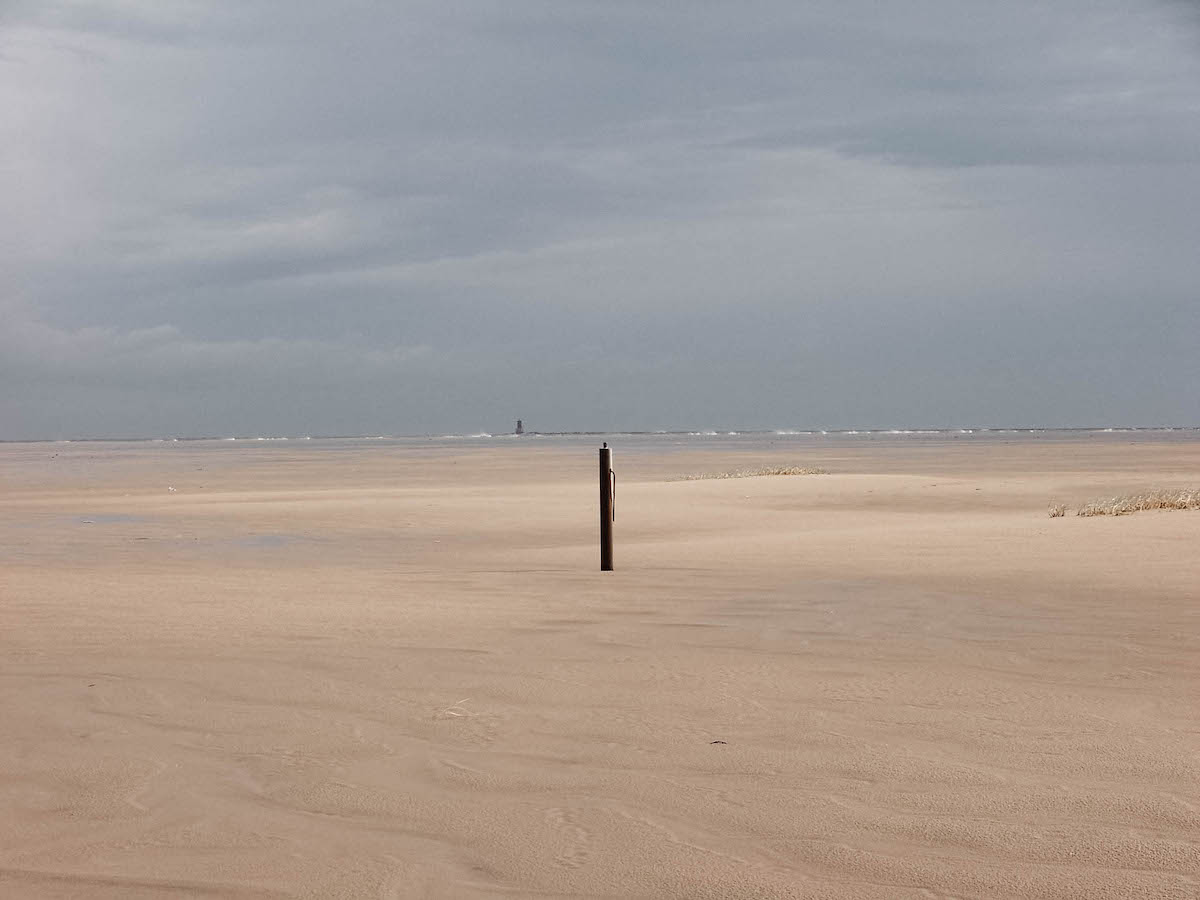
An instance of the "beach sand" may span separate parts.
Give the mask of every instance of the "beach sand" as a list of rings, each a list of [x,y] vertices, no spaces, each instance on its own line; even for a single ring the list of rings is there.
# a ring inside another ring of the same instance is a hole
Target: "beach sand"
[[[1048,518],[1047,506],[1156,487],[1200,485],[1200,443],[1113,439],[1084,441],[922,442],[625,451],[616,438],[616,572],[598,572],[596,448],[524,441],[476,447],[135,444],[0,444],[0,896],[7,898],[309,897],[957,898],[1200,898],[1200,512],[1170,511],[1101,518]],[[828,475],[681,481],[676,476],[772,464],[822,466]]]

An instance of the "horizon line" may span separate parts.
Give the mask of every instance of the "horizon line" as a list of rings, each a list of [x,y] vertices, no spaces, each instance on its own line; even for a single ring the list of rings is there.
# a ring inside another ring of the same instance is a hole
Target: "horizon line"
[[[991,425],[970,425],[930,427],[784,428],[721,428],[654,430],[646,429],[624,430],[575,430],[555,431],[525,430],[521,435],[513,431],[448,433],[444,432],[381,434],[372,433],[268,435],[199,435],[163,436],[159,435],[87,436],[64,438],[0,438],[0,444],[75,443],[194,442],[213,441],[250,441],[254,442],[320,440],[391,440],[410,439],[445,440],[466,438],[604,436],[730,436],[774,434],[778,436],[891,434],[896,435],[936,434],[1073,432],[1112,433],[1200,431],[1200,425],[1163,425],[1150,426],[1110,425],[1068,426],[1062,425],[1005,426]]]

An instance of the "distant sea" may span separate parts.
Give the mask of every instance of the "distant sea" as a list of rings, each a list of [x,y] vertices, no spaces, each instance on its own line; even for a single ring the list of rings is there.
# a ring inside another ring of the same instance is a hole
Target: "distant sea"
[[[0,444],[74,443],[130,444],[206,444],[244,448],[249,446],[270,447],[285,443],[291,448],[357,448],[369,443],[395,447],[448,448],[475,445],[510,446],[514,441],[547,446],[589,446],[601,441],[636,449],[672,449],[722,447],[751,449],[764,445],[794,445],[798,448],[883,442],[971,442],[1038,441],[1071,442],[1110,438],[1132,441],[1200,441],[1200,426],[1146,428],[1118,427],[1074,428],[1012,428],[872,429],[812,430],[805,429],[739,430],[717,428],[697,431],[577,431],[573,432],[531,431],[520,434],[492,432],[428,435],[250,435],[142,438],[83,438],[72,440],[4,441]]]

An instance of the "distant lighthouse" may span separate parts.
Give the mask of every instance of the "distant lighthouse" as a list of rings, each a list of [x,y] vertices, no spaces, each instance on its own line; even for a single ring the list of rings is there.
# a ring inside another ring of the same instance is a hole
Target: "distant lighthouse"
[[[514,433],[517,435],[521,435],[524,434],[523,420],[519,419],[516,421],[516,425]]]

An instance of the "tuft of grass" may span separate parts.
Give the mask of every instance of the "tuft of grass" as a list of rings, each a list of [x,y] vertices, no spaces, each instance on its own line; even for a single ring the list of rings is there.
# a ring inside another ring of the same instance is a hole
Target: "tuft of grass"
[[[1124,515],[1143,510],[1174,509],[1200,509],[1200,489],[1164,490],[1160,489],[1138,494],[1127,495],[1089,502],[1076,511],[1078,516]]]
[[[1067,510],[1066,504],[1052,504],[1049,508],[1048,513],[1050,517],[1064,517]]]
[[[677,479],[686,481],[741,478],[770,476],[817,475],[828,474],[827,470],[814,467],[787,466],[737,470],[718,473],[709,473],[689,474],[681,476]]]

